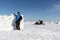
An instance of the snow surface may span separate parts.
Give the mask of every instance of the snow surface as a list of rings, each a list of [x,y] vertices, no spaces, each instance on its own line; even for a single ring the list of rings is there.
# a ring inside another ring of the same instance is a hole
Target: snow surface
[[[10,22],[13,22],[11,21],[11,18],[10,21],[9,20],[8,21],[3,21],[3,23],[2,23],[2,19],[1,19],[2,16],[0,16],[0,40],[60,40],[60,24],[54,24],[54,23],[45,22],[45,25],[34,25],[35,22],[24,22],[24,28],[22,32],[21,30],[13,30],[13,26],[11,26]],[[10,18],[12,17],[13,18],[11,15]],[[6,24],[5,22],[7,22]],[[4,22],[5,24],[3,24]],[[10,28],[8,29],[8,28]],[[6,19],[7,20],[7,19]],[[9,22],[8,22],[9,21]],[[9,24],[8,23],[9,23]],[[8,25],[7,25],[8,24]],[[3,30],[3,31],[2,30]],[[6,31],[7,30],[7,31]],[[8,30],[9,30],[9,31]]]
[[[13,24],[12,26],[14,16],[13,15],[9,16],[5,15],[0,15],[0,31],[6,31],[13,30],[13,26],[12,28]]]

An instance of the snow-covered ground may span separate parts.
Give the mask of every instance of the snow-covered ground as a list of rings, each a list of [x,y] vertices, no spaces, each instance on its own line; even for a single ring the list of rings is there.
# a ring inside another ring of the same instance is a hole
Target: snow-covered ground
[[[60,40],[60,24],[58,23],[59,24],[49,23],[49,22],[45,22],[45,25],[34,25],[35,22],[24,22],[24,30],[22,31],[21,30],[13,30],[13,26],[11,25],[11,19],[10,19],[11,18],[11,15],[10,18],[9,18],[10,20],[7,21],[7,18],[6,21],[4,21],[2,23],[1,16],[0,16],[0,40]],[[9,28],[9,31],[8,31],[8,28]],[[6,23],[6,22],[8,22]],[[9,24],[8,23],[9,23]],[[7,25],[8,24],[8,25]]]

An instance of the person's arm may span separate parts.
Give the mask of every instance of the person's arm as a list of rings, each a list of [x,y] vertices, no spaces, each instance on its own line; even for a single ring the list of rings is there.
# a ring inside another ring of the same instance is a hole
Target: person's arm
[[[15,16],[16,16],[16,14],[12,14]]]

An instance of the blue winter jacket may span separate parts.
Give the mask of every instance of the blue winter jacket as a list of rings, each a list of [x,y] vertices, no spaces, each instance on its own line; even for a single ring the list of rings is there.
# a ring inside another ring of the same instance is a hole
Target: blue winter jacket
[[[18,20],[20,16],[18,15],[16,15],[16,22]]]

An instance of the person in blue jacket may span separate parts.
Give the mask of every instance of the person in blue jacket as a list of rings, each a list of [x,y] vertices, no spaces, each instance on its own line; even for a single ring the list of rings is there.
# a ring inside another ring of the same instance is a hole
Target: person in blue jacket
[[[15,14],[14,13],[15,17],[16,22],[15,20],[17,30],[20,30],[20,25],[19,27],[20,23],[21,19],[22,21],[22,15],[21,17],[20,12],[16,12],[19,13],[17,15]]]

